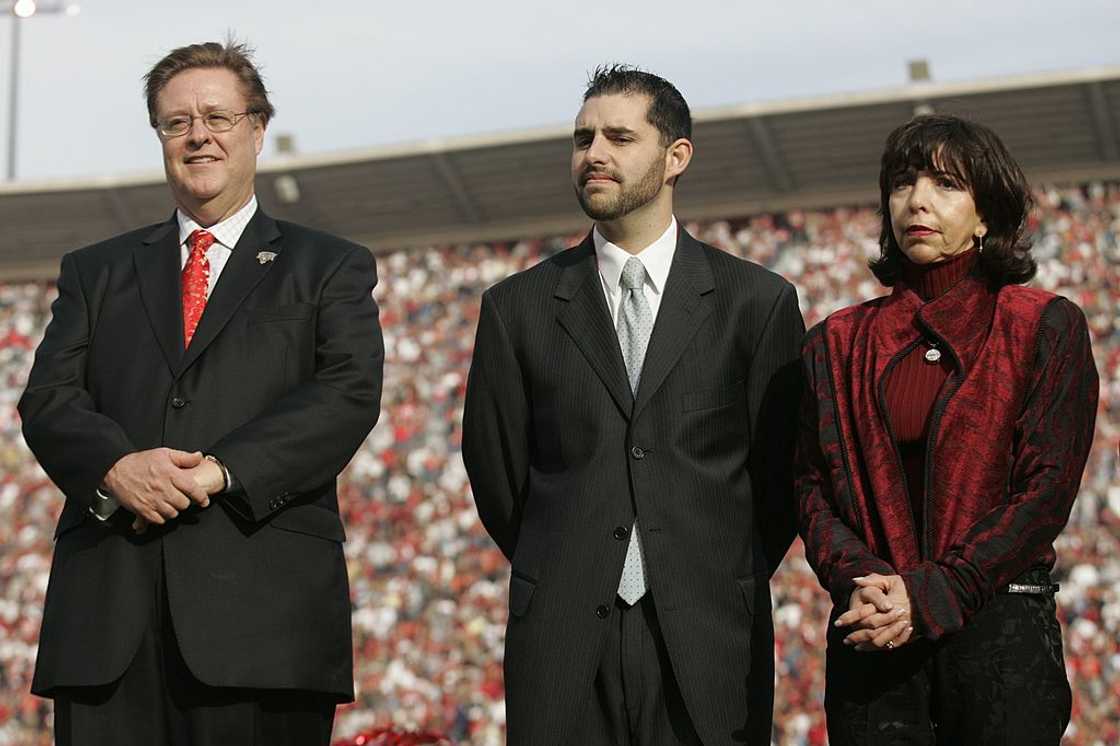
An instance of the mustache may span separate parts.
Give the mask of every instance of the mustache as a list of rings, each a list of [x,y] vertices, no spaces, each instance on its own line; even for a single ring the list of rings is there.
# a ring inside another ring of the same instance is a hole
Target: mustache
[[[621,183],[622,179],[616,172],[606,170],[594,169],[585,169],[580,176],[580,185],[583,186],[592,178],[607,178]]]

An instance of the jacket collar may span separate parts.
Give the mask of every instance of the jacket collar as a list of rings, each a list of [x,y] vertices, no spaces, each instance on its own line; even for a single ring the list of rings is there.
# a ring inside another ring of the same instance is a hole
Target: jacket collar
[[[258,252],[265,248],[277,256],[282,249],[280,229],[276,221],[258,209],[242,234],[210,297],[189,348],[183,350],[180,274],[181,259],[177,220],[175,215],[149,233],[135,249],[133,258],[143,302],[170,369],[176,378],[191,365],[224,327],[244,299],[277,262],[258,260]]]
[[[557,318],[600,378],[624,416],[636,417],[660,387],[711,310],[710,294],[715,286],[711,267],[702,245],[679,227],[676,248],[643,365],[637,396],[631,394],[615,329],[612,323],[599,279],[593,238],[590,234],[576,247],[554,259],[561,265],[561,273],[554,290],[554,297],[561,301],[557,311]]]
[[[978,269],[974,270],[943,295],[925,303],[918,294],[904,283],[898,283],[882,305],[874,333],[880,343],[886,345],[893,355],[913,341],[919,330],[946,348],[963,374],[967,373],[971,368],[988,333],[995,309],[997,292],[992,290]]]

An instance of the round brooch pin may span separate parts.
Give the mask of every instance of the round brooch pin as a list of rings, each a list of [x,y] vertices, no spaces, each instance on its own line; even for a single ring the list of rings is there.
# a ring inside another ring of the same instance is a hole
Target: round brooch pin
[[[924,355],[926,361],[930,363],[937,363],[941,358],[941,353],[936,347],[932,347],[926,351]]]

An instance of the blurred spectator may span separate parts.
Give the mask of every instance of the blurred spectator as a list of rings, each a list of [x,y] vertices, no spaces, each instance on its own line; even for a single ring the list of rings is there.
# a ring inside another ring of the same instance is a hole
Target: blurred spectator
[[[335,728],[340,743],[430,743],[441,732],[453,743],[504,744],[501,663],[508,567],[477,521],[459,453],[461,407],[481,292],[491,284],[578,241],[579,235],[544,240],[442,247],[379,256],[379,299],[388,352],[382,420],[347,469],[339,494],[347,527],[356,661],[357,702],[340,709]],[[1073,719],[1064,742],[1070,746],[1102,746],[1120,743],[1120,467],[1117,456],[1120,416],[1120,184],[1091,184],[1081,189],[1039,189],[1031,224],[1039,267],[1036,285],[1068,296],[1083,309],[1089,321],[1102,386],[1096,438],[1070,524],[1058,542],[1059,605],[1064,628],[1067,671],[1074,690]],[[0,284],[0,579],[5,590],[0,599],[0,745],[47,746],[50,704],[27,694],[49,567],[51,534],[62,500],[22,443],[15,406],[55,292],[49,283]],[[807,325],[839,308],[884,292],[867,269],[867,259],[878,252],[879,215],[866,207],[765,215],[687,226],[698,238],[775,269],[796,284]],[[778,686],[776,695],[774,743],[784,746],[822,746],[827,742],[823,717],[823,635],[828,603],[797,544],[773,582]],[[418,732],[413,740],[391,740],[382,729]]]

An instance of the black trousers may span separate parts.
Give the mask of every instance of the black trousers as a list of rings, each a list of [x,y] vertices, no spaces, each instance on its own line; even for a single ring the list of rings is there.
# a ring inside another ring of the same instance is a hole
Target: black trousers
[[[892,651],[859,653],[841,644],[845,631],[829,627],[825,705],[830,743],[834,746],[893,746],[902,744],[928,746],[1058,746],[1071,714],[1071,691],[1065,676],[1061,637],[1053,595],[998,594],[959,631],[934,643],[918,640]]]
[[[207,686],[195,678],[183,660],[172,626],[161,572],[153,595],[152,614],[137,654],[120,679],[102,686],[61,688],[54,691],[55,741],[57,746],[329,746],[336,703],[324,694],[313,692],[219,688]]]
[[[585,713],[571,742],[583,746],[655,746],[700,745],[700,741],[690,719],[673,673],[651,595],[648,593],[631,608],[616,597],[609,628],[594,681],[594,690]]]

